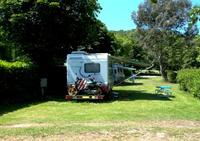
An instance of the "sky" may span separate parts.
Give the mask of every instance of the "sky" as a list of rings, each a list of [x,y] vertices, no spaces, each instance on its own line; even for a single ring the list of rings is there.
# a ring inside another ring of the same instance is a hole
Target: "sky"
[[[133,29],[136,27],[131,18],[131,14],[133,11],[137,11],[139,4],[143,2],[145,0],[98,0],[102,8],[99,15],[98,16],[99,19],[107,26],[108,30],[128,30]],[[200,5],[200,0],[191,0],[193,5]],[[199,25],[200,27],[200,24],[198,24]]]

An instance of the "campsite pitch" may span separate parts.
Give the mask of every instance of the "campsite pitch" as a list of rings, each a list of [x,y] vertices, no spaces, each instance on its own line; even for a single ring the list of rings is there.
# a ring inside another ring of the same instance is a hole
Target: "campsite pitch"
[[[7,106],[0,106],[0,140],[82,140],[151,140],[199,140],[200,136],[200,115],[199,111],[200,105],[200,101],[185,93],[179,90],[177,84],[170,84],[162,81],[160,77],[153,78],[136,79],[135,84],[127,83],[122,86],[115,87],[114,90],[119,93],[119,99],[114,101],[106,102],[75,102],[77,101],[68,102],[61,100],[52,100],[44,102],[38,102],[30,104],[22,104]],[[154,94],[155,88],[159,85],[172,85],[173,97],[161,97]]]

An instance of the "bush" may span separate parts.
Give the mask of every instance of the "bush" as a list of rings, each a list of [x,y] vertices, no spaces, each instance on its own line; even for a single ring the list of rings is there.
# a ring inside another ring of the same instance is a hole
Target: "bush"
[[[177,73],[175,71],[171,70],[167,70],[167,78],[170,83],[176,83],[176,79]]]
[[[187,91],[192,94],[196,97],[199,97],[200,99],[200,69],[186,69],[178,71],[177,80],[180,85],[180,89],[182,90]]]
[[[124,73],[125,77],[130,77],[132,74],[132,70],[124,69]]]
[[[0,60],[0,101],[9,102],[23,101],[29,99],[37,98],[38,94],[39,86],[39,81],[38,76],[32,64],[16,61],[18,62],[8,62]]]

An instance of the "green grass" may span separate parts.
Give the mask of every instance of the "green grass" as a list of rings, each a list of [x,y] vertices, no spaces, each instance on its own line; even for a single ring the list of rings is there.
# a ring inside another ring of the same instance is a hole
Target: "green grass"
[[[111,102],[75,102],[77,101],[67,102],[64,100],[53,100],[28,104],[5,106],[0,106],[0,137],[21,135],[30,136],[39,136],[63,134],[67,132],[73,133],[78,133],[94,131],[122,131],[131,127],[127,123],[157,120],[185,120],[200,121],[200,101],[189,95],[179,90],[177,84],[170,84],[163,81],[159,76],[155,78],[143,79],[137,79],[135,85],[128,83],[122,86],[114,87],[114,91],[119,92],[119,99]],[[156,85],[171,85],[173,88],[173,97],[168,98],[155,95],[154,93]],[[12,125],[16,125],[18,124],[33,124],[46,125],[44,126],[37,126],[21,128],[4,128],[4,126]]]

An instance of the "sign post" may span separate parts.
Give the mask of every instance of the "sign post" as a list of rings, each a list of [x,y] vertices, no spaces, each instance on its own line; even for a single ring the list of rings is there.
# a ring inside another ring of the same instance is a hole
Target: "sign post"
[[[40,80],[40,84],[42,96],[44,96],[45,92],[45,90],[47,87],[47,78],[41,78]]]

